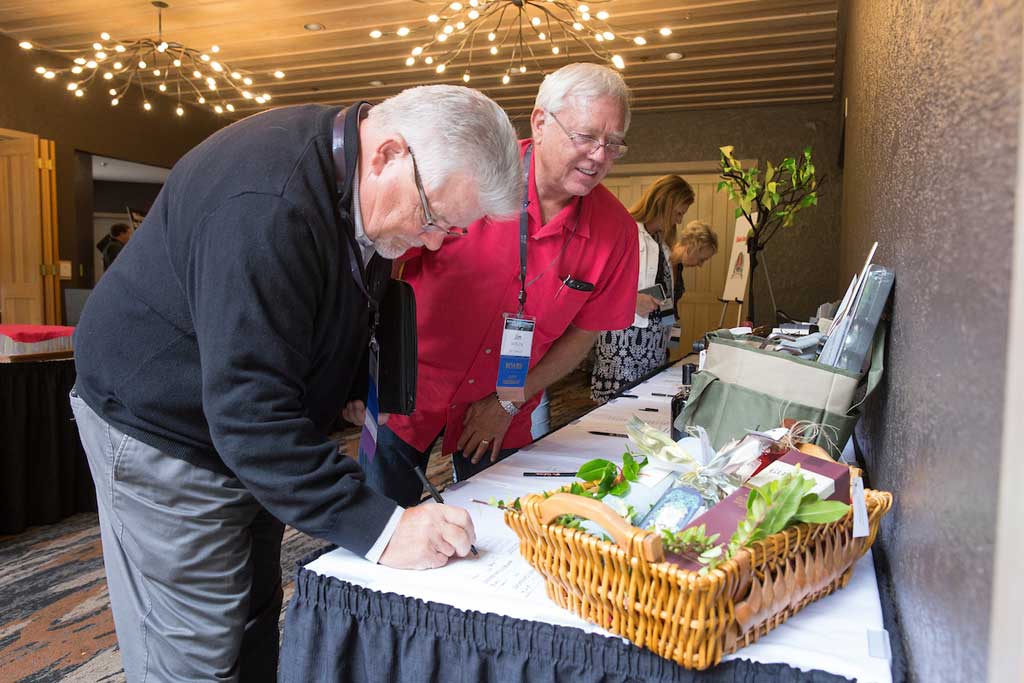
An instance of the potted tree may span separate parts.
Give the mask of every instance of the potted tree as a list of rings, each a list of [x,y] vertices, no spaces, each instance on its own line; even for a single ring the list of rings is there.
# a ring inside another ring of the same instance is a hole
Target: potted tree
[[[818,204],[818,187],[825,179],[817,180],[811,157],[812,148],[806,147],[798,158],[787,157],[777,166],[768,161],[762,178],[760,169],[756,166],[745,169],[733,154],[733,146],[720,147],[721,181],[717,187],[718,192],[724,190],[737,205],[735,217],[744,216],[751,227],[747,239],[747,249],[750,261],[750,271],[748,299],[750,320],[755,320],[753,293],[754,289],[754,277],[759,261],[757,256],[780,229],[792,226],[799,211]]]

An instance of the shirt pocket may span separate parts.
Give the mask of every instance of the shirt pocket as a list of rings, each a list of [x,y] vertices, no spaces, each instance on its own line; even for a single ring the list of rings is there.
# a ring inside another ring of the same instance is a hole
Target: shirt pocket
[[[589,299],[593,292],[576,290],[568,287],[562,287],[546,306],[542,315],[538,316],[537,325],[537,334],[541,342],[552,343],[563,335],[566,330]]]

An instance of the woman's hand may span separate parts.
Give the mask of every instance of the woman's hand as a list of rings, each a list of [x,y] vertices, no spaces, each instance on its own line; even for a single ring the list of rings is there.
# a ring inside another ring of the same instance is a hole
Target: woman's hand
[[[660,308],[661,302],[648,294],[638,293],[637,297],[636,314],[640,317],[647,317],[654,311]]]

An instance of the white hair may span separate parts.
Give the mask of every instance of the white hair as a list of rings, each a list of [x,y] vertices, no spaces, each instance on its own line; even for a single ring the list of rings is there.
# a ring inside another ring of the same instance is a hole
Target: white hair
[[[522,165],[515,130],[505,112],[491,99],[474,89],[451,85],[429,85],[407,89],[371,109],[368,115],[385,129],[399,133],[413,150],[421,177],[427,189],[438,189],[454,174],[461,173],[475,181],[482,211],[488,216],[503,217],[515,215],[521,201]]]
[[[625,126],[627,130],[631,120],[630,106],[630,91],[620,74],[613,70],[604,66],[592,63],[574,63],[565,66],[546,76],[539,88],[535,103],[535,108],[557,113],[565,106],[568,99],[577,99],[587,102],[603,97],[610,97],[616,99],[621,103],[625,116]]]

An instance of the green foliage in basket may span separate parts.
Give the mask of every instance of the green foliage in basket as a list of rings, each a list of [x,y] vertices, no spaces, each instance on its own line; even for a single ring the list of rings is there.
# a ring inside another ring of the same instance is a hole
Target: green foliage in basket
[[[629,492],[630,482],[637,481],[642,468],[648,464],[646,456],[638,461],[628,449],[623,455],[623,460],[621,468],[611,461],[603,459],[594,459],[582,465],[577,472],[577,477],[586,482],[598,482],[595,489],[586,489],[578,481],[570,484],[569,493],[594,498],[600,500],[609,494],[620,497]],[[565,514],[555,518],[554,523],[565,527],[586,531],[582,526],[583,518],[570,514]],[[488,505],[504,510],[509,509],[521,511],[521,503],[518,497],[509,502],[492,497],[487,500]],[[633,505],[625,504],[615,508],[627,521],[631,521],[637,514]],[[545,491],[542,495],[546,498],[552,495]],[[604,540],[611,540],[608,536],[604,535]]]
[[[628,493],[631,482],[637,481],[640,470],[649,463],[646,457],[638,461],[628,449],[624,454],[621,468],[610,461],[603,459],[594,459],[582,465],[577,472],[577,477],[585,482],[598,482],[595,490],[588,490],[575,481],[570,488],[570,493],[600,499],[609,494],[621,497]]]
[[[706,558],[708,562],[720,555],[722,551],[721,545],[715,545],[720,534],[714,534],[709,537],[706,532],[706,525],[701,525],[687,528],[679,532],[674,532],[668,529],[662,529],[663,546],[668,550],[675,553],[689,556],[695,559]],[[650,530],[655,531],[654,526]]]
[[[833,522],[842,518],[848,513],[850,506],[842,502],[821,500],[818,495],[810,492],[814,485],[814,480],[803,476],[798,465],[794,471],[763,486],[752,489],[747,499],[747,514],[727,544],[713,546],[718,534],[708,538],[702,525],[695,529],[686,529],[675,534],[666,530],[663,535],[666,547],[670,550],[694,558],[704,565],[700,572],[704,574],[731,558],[743,548],[780,531],[793,524],[803,522],[821,524]]]

